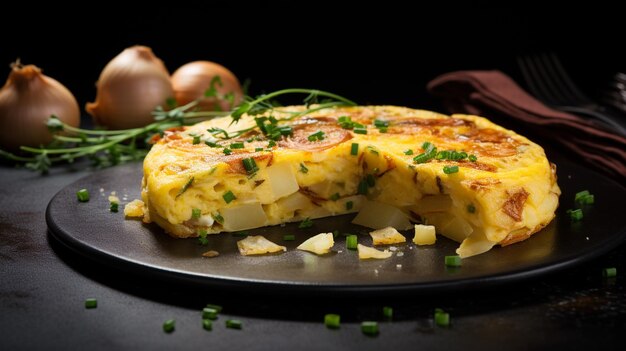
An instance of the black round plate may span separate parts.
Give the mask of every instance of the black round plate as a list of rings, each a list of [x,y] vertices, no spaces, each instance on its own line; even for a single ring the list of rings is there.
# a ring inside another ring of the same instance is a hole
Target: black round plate
[[[121,204],[119,213],[110,213],[108,196],[114,190],[124,203],[140,197],[141,164],[131,164],[103,170],[88,176],[62,189],[48,204],[46,219],[53,237],[77,252],[102,263],[148,276],[193,283],[211,287],[256,289],[251,291],[325,293],[429,291],[478,287],[528,278],[567,267],[599,255],[617,246],[626,236],[626,224],[622,213],[626,190],[607,178],[565,160],[559,161],[558,175],[563,194],[555,220],[540,232],[523,242],[505,247],[497,247],[487,253],[463,260],[462,267],[452,269],[444,267],[444,256],[453,254],[458,244],[439,236],[435,246],[418,247],[410,243],[411,233],[406,232],[408,244],[395,245],[394,257],[384,260],[359,260],[356,251],[345,250],[345,236],[337,236],[333,253],[322,256],[296,250],[297,246],[312,234],[336,231],[359,234],[359,243],[372,245],[367,229],[350,223],[353,214],[316,220],[313,227],[299,230],[295,224],[254,229],[248,233],[261,235],[289,249],[285,253],[260,256],[240,256],[235,242],[243,238],[229,233],[209,236],[209,245],[201,246],[197,239],[173,239],[154,224],[146,225],[136,220],[125,220]],[[595,195],[595,204],[584,209],[584,219],[579,222],[571,222],[565,210],[574,207],[574,195],[585,188]],[[86,187],[91,195],[90,202],[77,202],[76,192]],[[205,258],[200,255],[209,249],[220,252],[219,257]],[[283,241],[284,234],[295,234],[296,241]]]

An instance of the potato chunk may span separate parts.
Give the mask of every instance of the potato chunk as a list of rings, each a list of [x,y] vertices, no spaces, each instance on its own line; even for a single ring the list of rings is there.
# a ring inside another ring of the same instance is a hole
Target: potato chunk
[[[334,244],[333,233],[321,233],[308,239],[298,246],[297,249],[314,253],[318,255],[329,253],[331,248]]]
[[[286,247],[278,245],[270,241],[263,236],[257,235],[259,236],[249,236],[237,242],[237,245],[241,255],[247,256],[250,255],[257,255],[269,253],[273,253],[281,251],[286,251]]]
[[[357,247],[359,259],[384,259],[388,258],[392,256],[392,252],[388,250],[381,251],[376,249],[372,247],[368,247],[358,243]]]
[[[420,245],[430,245],[435,244],[436,240],[436,231],[434,226],[430,225],[426,225],[416,224],[415,227],[415,235],[413,239],[413,243]]]
[[[373,240],[373,245],[388,245],[393,244],[402,243],[406,242],[406,238],[401,234],[393,227],[387,227],[382,229],[376,230],[369,233]]]

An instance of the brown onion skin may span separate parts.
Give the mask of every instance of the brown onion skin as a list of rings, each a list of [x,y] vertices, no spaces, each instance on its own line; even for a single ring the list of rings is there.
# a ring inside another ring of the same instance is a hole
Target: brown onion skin
[[[18,63],[12,64],[12,70],[4,86],[0,91],[0,148],[11,151],[18,151],[20,146],[38,147],[50,143],[53,139],[53,134],[48,130],[46,123],[50,116],[54,115],[67,124],[74,127],[78,127],[80,123],[80,111],[79,106],[75,98],[67,88],[54,79],[44,75],[40,69],[33,65],[22,65]]]
[[[158,106],[165,106],[167,99],[174,96],[168,71],[162,61],[155,56],[149,47],[141,46],[134,46],[126,49],[107,64],[103,70],[97,83],[97,91],[96,102],[86,104],[86,110],[94,119],[97,124],[112,129],[125,129],[141,127],[154,122],[154,118],[151,113]]]
[[[209,111],[215,111],[218,103],[219,110],[224,111],[230,110],[243,101],[243,91],[239,81],[235,75],[229,70],[223,66],[210,61],[195,61],[186,64],[177,69],[172,75],[172,83],[176,100],[179,105],[184,105],[194,100],[201,98],[198,105],[200,110]],[[204,98],[205,91],[210,88],[211,82],[214,76],[219,76],[223,85],[216,84],[216,90],[221,94],[233,93],[235,97],[232,107],[229,102],[224,100],[219,100],[214,97]]]

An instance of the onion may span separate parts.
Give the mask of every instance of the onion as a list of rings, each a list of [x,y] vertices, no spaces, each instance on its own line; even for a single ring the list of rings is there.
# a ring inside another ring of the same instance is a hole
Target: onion
[[[157,106],[162,106],[166,104],[167,99],[174,96],[169,74],[162,61],[155,56],[149,47],[141,46],[134,46],[126,49],[107,64],[103,70],[97,83],[97,91],[96,102],[86,104],[86,110],[94,119],[97,124],[114,129],[124,129],[144,126],[155,121],[151,113]]]
[[[207,61],[195,61],[184,65],[177,69],[173,74],[171,79],[175,95],[176,102],[180,105],[184,105],[196,99],[201,99],[198,106],[202,110],[214,110],[218,109],[224,111],[230,110],[241,102],[243,98],[243,92],[240,83],[233,73],[223,66],[213,62]],[[205,97],[205,92],[211,88],[211,83],[218,76],[220,81],[213,84],[217,92],[217,96],[209,97]],[[231,101],[224,97],[227,94],[233,94],[233,100]]]
[[[55,115],[62,121],[74,127],[78,127],[80,120],[80,112],[77,101],[69,90],[59,82],[47,76],[43,75],[41,69],[33,65],[22,65],[19,60],[11,65],[12,70],[5,84],[0,91],[0,147],[13,151],[18,149],[21,145],[35,147],[52,142],[52,135],[45,124],[51,115]]]

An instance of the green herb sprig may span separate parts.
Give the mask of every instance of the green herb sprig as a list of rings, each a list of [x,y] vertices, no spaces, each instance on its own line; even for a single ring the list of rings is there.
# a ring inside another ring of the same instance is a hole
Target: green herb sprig
[[[53,115],[49,118],[47,125],[54,138],[53,142],[45,146],[37,147],[21,146],[21,151],[26,155],[19,155],[0,149],[0,157],[25,166],[30,169],[46,174],[53,164],[70,162],[87,157],[95,167],[108,167],[143,158],[151,146],[150,139],[156,135],[163,135],[168,129],[177,128],[217,117],[231,116],[233,124],[237,123],[244,114],[255,115],[276,111],[289,114],[287,118],[280,119],[260,117],[256,126],[229,133],[222,129],[216,128],[209,129],[209,133],[221,139],[230,139],[258,128],[271,142],[292,133],[291,127],[279,124],[325,108],[357,105],[353,101],[332,93],[313,89],[281,89],[280,90],[255,97],[245,97],[243,103],[229,111],[197,111],[199,99],[182,106],[176,106],[170,101],[170,111],[159,106],[152,112],[155,122],[139,128],[116,130],[84,129],[71,126],[63,122]],[[306,94],[305,100],[306,110],[294,112],[280,110],[274,99],[285,95]],[[232,96],[217,94],[215,86],[220,81],[213,81],[204,96],[216,96],[231,102]]]

